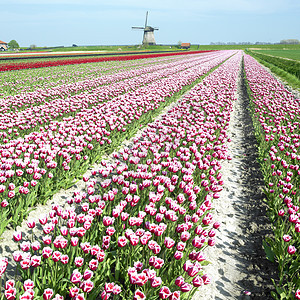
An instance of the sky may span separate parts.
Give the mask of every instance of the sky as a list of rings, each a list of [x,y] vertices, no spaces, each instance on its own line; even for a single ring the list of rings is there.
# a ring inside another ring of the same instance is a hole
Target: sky
[[[133,45],[142,44],[143,32],[139,30],[133,30],[131,26],[145,26],[146,11],[149,11],[148,25],[159,28],[155,33],[156,44],[176,44],[180,41],[194,44],[207,45],[213,42],[265,42],[276,43],[284,39],[300,39],[300,0],[160,0],[66,0],[0,0],[0,40],[6,42],[15,39],[22,48],[34,45],[39,47],[82,45]]]

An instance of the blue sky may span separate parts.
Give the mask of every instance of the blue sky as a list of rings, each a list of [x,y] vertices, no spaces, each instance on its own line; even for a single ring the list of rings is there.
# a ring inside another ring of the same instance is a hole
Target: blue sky
[[[73,44],[82,45],[121,45],[140,44],[142,40],[142,31],[132,30],[131,26],[144,26],[145,16],[147,10],[149,11],[148,24],[160,29],[154,33],[157,44],[175,44],[179,41],[205,45],[214,42],[253,42],[262,41],[275,43],[283,39],[300,39],[300,0],[161,0],[68,0],[0,0],[0,7],[1,14],[0,23],[0,40],[7,42],[14,39],[23,47],[34,44],[40,47],[47,46],[69,46]]]

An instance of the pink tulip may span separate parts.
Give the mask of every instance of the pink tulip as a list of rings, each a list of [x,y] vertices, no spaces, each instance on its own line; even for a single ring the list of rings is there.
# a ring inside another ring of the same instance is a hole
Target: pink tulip
[[[156,277],[152,279],[151,282],[151,287],[155,288],[161,285],[162,283],[162,281],[160,277]]]
[[[171,296],[172,293],[171,292],[169,288],[165,286],[161,288],[159,292],[159,297],[162,299],[166,299]]]
[[[176,277],[175,283],[179,288],[184,282],[184,278],[181,276],[180,275],[177,279]]]
[[[203,285],[203,279],[198,275],[195,277],[194,277],[192,282],[194,286],[194,287],[198,287]]]
[[[296,248],[294,246],[290,245],[291,246],[288,246],[287,252],[291,255],[295,254],[296,252]]]
[[[20,232],[14,232],[13,235],[14,240],[17,242],[21,240],[22,238],[22,233]]]
[[[180,286],[180,290],[185,293],[191,291],[191,289],[194,287],[190,284],[185,282],[186,283],[184,283]]]
[[[11,300],[16,299],[16,288],[13,287],[9,287],[11,288],[6,289],[4,293],[5,297],[7,300]]]
[[[180,291],[174,291],[170,297],[168,298],[171,300],[180,300]]]
[[[52,298],[53,296],[53,290],[49,288],[48,287],[45,291],[44,289],[43,298],[44,300],[48,300]]]
[[[29,290],[34,288],[34,282],[32,280],[28,279],[25,281],[24,282],[23,287],[25,291]]]
[[[140,290],[136,290],[134,296],[133,300],[141,300],[146,299],[146,295],[142,292]]]
[[[208,274],[204,274],[202,277],[202,278],[204,285],[210,284],[211,282],[211,278]]]
[[[71,275],[71,279],[70,279],[73,284],[75,284],[80,283],[80,282],[82,278],[82,275],[79,271],[75,270],[77,271],[73,271],[73,273]]]
[[[89,293],[90,292],[91,292],[94,287],[94,283],[89,279],[87,280],[85,280],[82,285],[82,288],[83,292]]]
[[[70,297],[74,298],[75,297],[79,294],[79,290],[80,291],[78,287],[71,287],[69,291],[69,293]]]

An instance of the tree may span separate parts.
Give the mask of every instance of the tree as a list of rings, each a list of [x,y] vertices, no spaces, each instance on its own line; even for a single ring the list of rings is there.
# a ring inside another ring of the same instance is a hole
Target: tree
[[[180,49],[181,47],[182,41],[180,39],[177,43],[177,48]]]
[[[281,39],[280,44],[300,44],[300,41],[297,39],[287,39],[286,40],[282,40]]]
[[[11,49],[18,49],[19,47],[19,45],[16,40],[12,40],[8,43],[8,47]]]

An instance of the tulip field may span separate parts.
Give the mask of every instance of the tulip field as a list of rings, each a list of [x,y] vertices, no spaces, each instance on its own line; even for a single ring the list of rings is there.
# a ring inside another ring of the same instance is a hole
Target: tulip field
[[[99,57],[85,58],[70,58],[66,59],[48,60],[41,60],[28,62],[14,63],[4,63],[0,64],[0,71],[6,71],[26,69],[37,68],[51,67],[55,66],[68,65],[88,63],[96,62],[115,61],[122,61],[140,59],[147,58],[160,57],[164,57],[177,55],[181,55],[181,53],[159,53],[155,54],[140,54],[132,55],[114,56],[110,57],[110,56]],[[198,51],[192,51],[188,53],[190,54],[200,52]],[[202,52],[211,52],[209,51],[200,51]]]
[[[300,247],[299,179],[300,171],[297,162],[300,158],[297,152],[299,145],[299,101],[253,59],[241,51],[228,50],[165,56],[137,57],[120,61],[94,61],[77,64],[73,62],[52,66],[46,62],[37,66],[1,68],[0,77],[0,147],[1,159],[0,182],[0,235],[13,228],[13,239],[18,250],[12,252],[10,257],[0,257],[0,274],[2,281],[0,299],[135,299],[192,299],[199,288],[212,282],[204,267],[210,263],[206,258],[206,248],[215,246],[217,234],[222,234],[221,220],[213,218],[214,200],[223,196],[222,162],[232,159],[227,152],[229,139],[227,133],[236,95],[239,73],[243,70],[251,102],[251,112],[259,149],[259,159],[266,185],[266,195],[275,238],[265,239],[264,247],[269,259],[278,264],[280,282],[274,282],[277,299],[300,299],[300,259],[297,251]],[[72,187],[79,178],[85,182],[85,190],[76,190],[63,206],[54,203],[51,210],[35,219],[28,218],[29,213],[38,205],[46,204],[59,189]],[[6,273],[11,260],[16,265],[13,276]],[[132,145],[121,148],[122,142],[132,138]],[[28,228],[27,232],[21,232],[18,227],[25,222]],[[84,175],[90,168],[91,176]]]
[[[280,280],[275,289],[282,299],[292,299],[296,289],[296,298],[300,300],[300,258],[299,254],[300,244],[300,237],[299,184],[299,177],[300,173],[298,163],[300,156],[298,152],[299,142],[299,100],[250,56],[245,55],[245,76],[248,84],[254,127],[259,146],[259,159],[266,186],[265,191],[269,208],[269,216],[274,232],[274,239],[266,239],[264,246],[269,259],[278,262]]]

